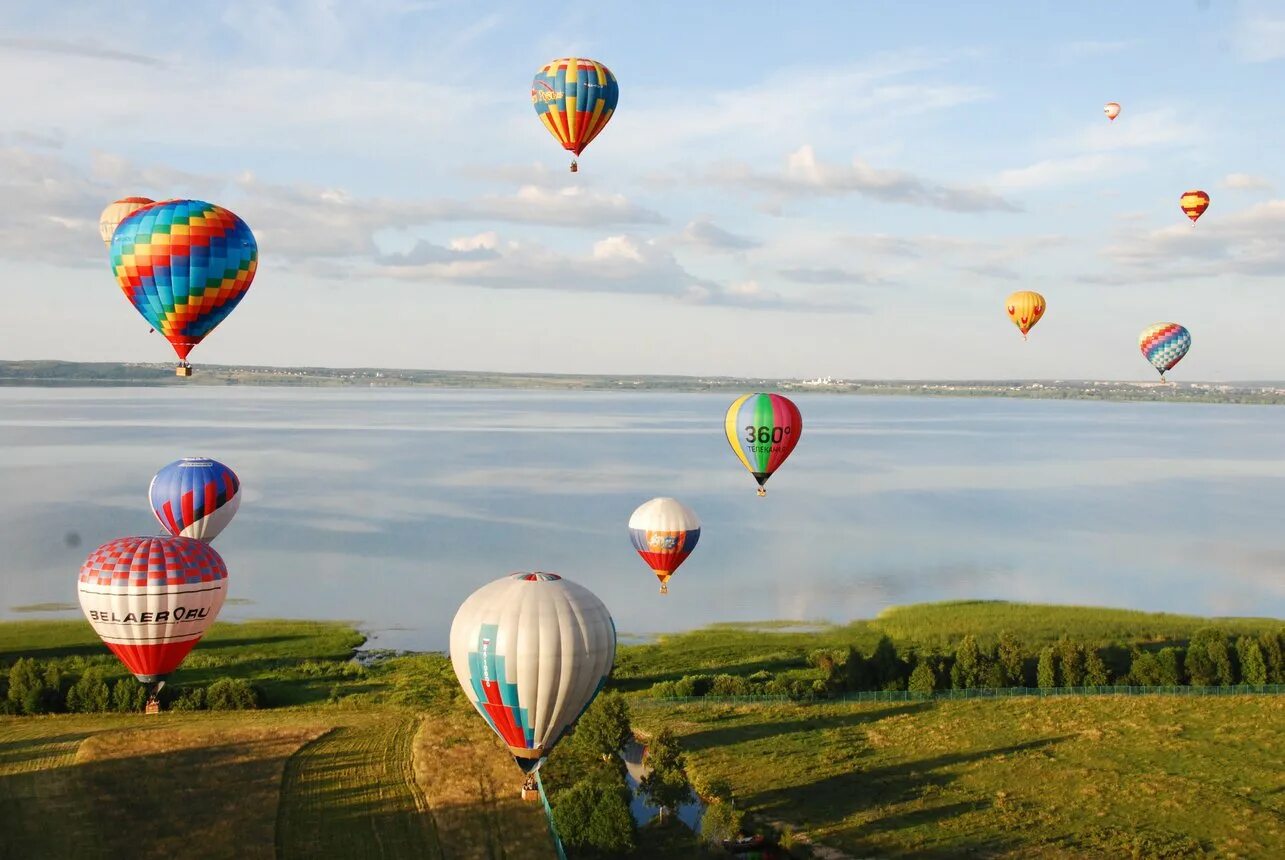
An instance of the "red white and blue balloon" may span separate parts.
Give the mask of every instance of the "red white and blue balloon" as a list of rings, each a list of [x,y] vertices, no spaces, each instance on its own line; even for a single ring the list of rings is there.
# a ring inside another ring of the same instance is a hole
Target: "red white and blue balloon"
[[[229,467],[210,458],[184,458],[164,466],[153,478],[149,488],[149,497],[153,513],[164,529],[172,535],[211,541],[221,533],[235,515],[241,500],[239,479]]]

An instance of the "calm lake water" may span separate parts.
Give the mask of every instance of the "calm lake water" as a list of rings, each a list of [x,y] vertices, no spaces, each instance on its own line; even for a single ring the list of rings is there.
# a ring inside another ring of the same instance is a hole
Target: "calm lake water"
[[[443,649],[455,608],[476,587],[513,570],[550,569],[586,585],[608,604],[622,633],[666,632],[726,620],[867,618],[889,604],[968,597],[1083,603],[1193,613],[1285,616],[1285,409],[1278,407],[799,395],[806,431],[798,448],[761,499],[721,434],[727,395],[191,387],[183,389],[0,389],[0,617],[76,617],[77,613],[17,614],[14,606],[74,602],[78,566],[97,544],[118,536],[156,532],[145,494],[156,468],[182,456],[209,455],[235,468],[243,483],[243,505],[216,545],[231,570],[227,617],[350,618],[375,635],[372,647]],[[704,526],[699,546],[661,597],[655,579],[632,550],[625,522],[636,506],[656,495],[674,495],[698,511]]]

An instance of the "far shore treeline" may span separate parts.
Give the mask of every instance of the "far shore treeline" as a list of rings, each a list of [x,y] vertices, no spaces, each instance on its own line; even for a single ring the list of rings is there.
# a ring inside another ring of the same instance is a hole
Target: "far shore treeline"
[[[932,692],[972,689],[1132,686],[1261,686],[1285,683],[1285,621],[1236,617],[1215,619],[1124,610],[1015,604],[999,601],[966,601],[895,607],[873,619],[838,625],[779,622],[716,625],[620,648],[609,688],[639,697],[778,696],[807,701],[866,691]],[[365,638],[347,624],[322,622],[258,621],[217,624],[163,691],[162,704],[171,710],[246,709],[337,701],[393,685],[411,700],[428,701],[429,691],[415,691],[417,674],[428,665],[434,691],[446,658],[441,653],[404,656],[371,651],[354,660]],[[140,710],[142,690],[81,621],[0,621],[0,712],[10,715]]]

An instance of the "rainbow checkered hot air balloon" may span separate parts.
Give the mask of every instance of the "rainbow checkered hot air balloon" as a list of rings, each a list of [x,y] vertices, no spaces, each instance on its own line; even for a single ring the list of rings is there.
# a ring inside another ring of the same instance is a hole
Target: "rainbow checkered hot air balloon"
[[[112,267],[121,289],[140,314],[171,343],[180,360],[178,375],[191,375],[186,359],[190,351],[229,315],[247,293],[257,269],[257,243],[248,226],[232,212],[204,201],[174,199],[145,206],[119,222],[111,241]]]
[[[546,128],[567,150],[578,156],[601,132],[613,115],[618,101],[619,88],[615,75],[601,63],[590,59],[570,57],[553,60],[536,73],[531,86],[531,98],[535,111]],[[573,173],[578,170],[577,161],[573,158],[570,169]]]
[[[742,396],[732,403],[725,416],[725,431],[727,440],[740,461],[759,483],[758,496],[766,495],[765,482],[789,456],[797,444],[802,432],[802,420],[800,412],[793,402],[780,394],[756,393]]]
[[[632,544],[640,556],[660,581],[660,594],[668,594],[668,580],[696,547],[701,533],[701,522],[693,510],[673,498],[659,497],[650,500],[637,508],[630,517],[628,524]]]
[[[1180,207],[1184,213],[1194,224],[1208,208],[1210,204],[1210,199],[1208,194],[1201,190],[1191,190],[1184,193],[1180,199]]]
[[[1176,323],[1161,323],[1149,327],[1140,334],[1139,343],[1141,352],[1159,373],[1162,381],[1166,380],[1164,374],[1178,364],[1187,353],[1191,345],[1191,334],[1185,327]]]

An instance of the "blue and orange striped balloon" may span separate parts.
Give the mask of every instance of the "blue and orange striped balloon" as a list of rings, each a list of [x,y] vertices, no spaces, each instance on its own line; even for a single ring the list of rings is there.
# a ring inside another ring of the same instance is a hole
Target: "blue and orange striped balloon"
[[[590,59],[570,57],[557,59],[545,65],[536,73],[531,86],[531,97],[534,108],[542,123],[564,148],[577,156],[597,137],[613,116],[619,98],[619,88],[615,75],[601,63]]]
[[[184,458],[164,466],[154,477],[149,487],[149,500],[155,516],[165,530],[172,535],[211,541],[226,527],[238,510],[241,498],[239,478],[228,466],[208,458]]]
[[[802,434],[802,415],[793,402],[779,394],[757,393],[742,396],[732,403],[725,416],[725,431],[728,442],[742,464],[754,477],[759,485],[758,495],[766,495],[764,484],[795,448]]]
[[[190,351],[230,314],[247,293],[257,269],[257,243],[248,226],[232,212],[204,201],[175,199],[147,205],[122,220],[115,229],[110,245],[113,270],[123,292],[141,315],[171,343],[180,360],[185,361]]]
[[[1165,380],[1165,373],[1178,364],[1187,353],[1191,345],[1191,334],[1185,327],[1176,323],[1161,323],[1149,327],[1140,334],[1139,341],[1140,350],[1144,356],[1160,374],[1161,380]]]

